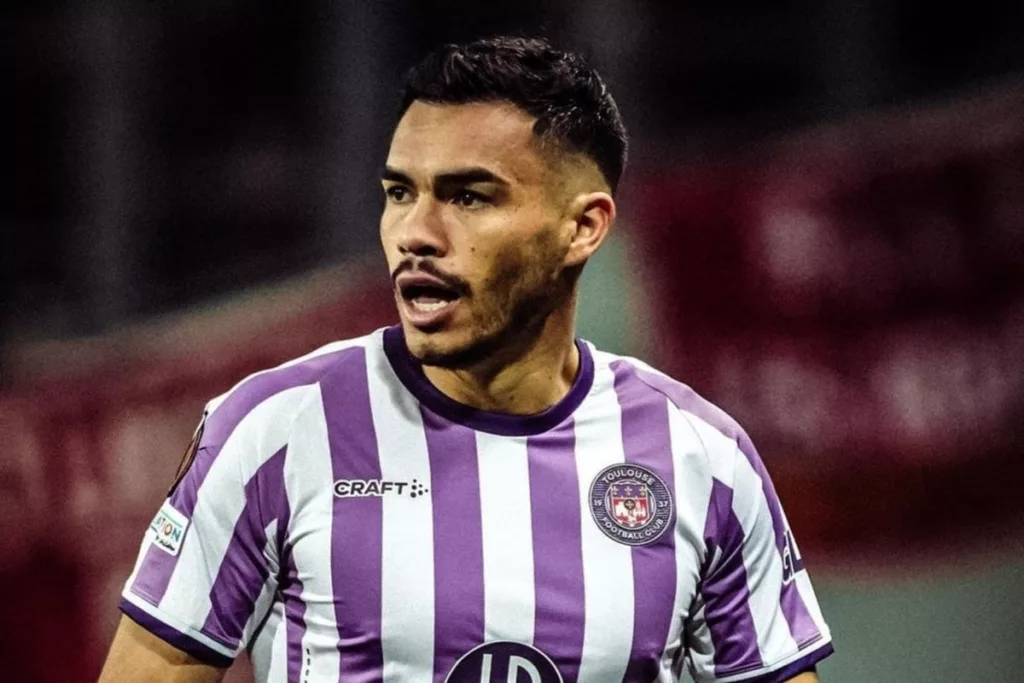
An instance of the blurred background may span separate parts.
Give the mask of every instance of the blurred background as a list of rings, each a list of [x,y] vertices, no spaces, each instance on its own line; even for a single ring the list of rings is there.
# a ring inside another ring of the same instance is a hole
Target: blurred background
[[[824,682],[1024,681],[1024,128],[1024,25],[1016,2],[807,1],[521,1],[517,3],[303,0],[284,3],[7,0],[0,15],[0,329],[0,653],[8,681],[94,681],[118,616],[116,598],[205,402],[253,371],[396,320],[376,236],[381,197],[377,178],[395,116],[401,71],[438,43],[506,32],[541,36],[587,55],[610,82],[632,134],[631,161],[619,199],[622,215],[612,242],[587,270],[579,321],[581,334],[609,350],[645,357],[723,406],[748,428],[772,471],[836,640],[837,653],[820,667]],[[247,681],[244,661],[230,680]]]

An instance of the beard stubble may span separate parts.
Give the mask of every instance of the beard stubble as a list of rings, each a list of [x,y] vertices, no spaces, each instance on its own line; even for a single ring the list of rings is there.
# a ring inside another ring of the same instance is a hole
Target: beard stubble
[[[422,364],[448,369],[463,369],[489,362],[514,359],[517,351],[539,335],[550,315],[567,301],[572,286],[569,275],[561,266],[565,253],[554,241],[552,231],[541,231],[535,241],[526,249],[503,253],[496,258],[490,277],[470,295],[480,297],[480,306],[473,312],[469,341],[452,348],[440,348],[429,343],[415,355]]]

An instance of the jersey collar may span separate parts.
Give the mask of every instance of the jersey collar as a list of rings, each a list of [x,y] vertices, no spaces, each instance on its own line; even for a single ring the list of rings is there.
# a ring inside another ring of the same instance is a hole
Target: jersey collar
[[[401,383],[427,408],[447,420],[473,429],[505,436],[529,436],[549,431],[570,417],[592,388],[594,377],[594,361],[588,345],[578,338],[575,342],[580,355],[580,362],[576,377],[569,391],[563,399],[553,406],[542,412],[530,415],[516,415],[484,411],[458,402],[447,396],[433,385],[424,374],[421,365],[408,351],[401,326],[385,328],[383,335],[384,352]]]

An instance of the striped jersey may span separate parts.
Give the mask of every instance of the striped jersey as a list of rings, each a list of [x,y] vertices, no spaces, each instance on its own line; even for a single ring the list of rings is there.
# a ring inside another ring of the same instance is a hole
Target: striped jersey
[[[732,419],[685,386],[634,359],[604,353],[579,340],[580,370],[567,396],[546,412],[522,417],[481,411],[455,402],[429,383],[396,326],[326,347],[297,360],[251,376],[207,405],[194,458],[150,525],[119,605],[130,618],[169,643],[209,663],[226,666],[246,647],[258,681],[297,683],[371,682],[582,683],[678,681],[685,666],[696,681],[784,681],[831,653],[831,637],[767,472],[747,435]]]

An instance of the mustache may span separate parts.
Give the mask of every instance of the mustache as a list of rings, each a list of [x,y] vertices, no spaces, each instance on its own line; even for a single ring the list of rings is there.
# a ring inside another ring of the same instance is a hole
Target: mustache
[[[433,261],[427,260],[405,259],[391,273],[393,287],[397,289],[396,279],[402,272],[421,272],[432,276],[440,280],[454,292],[460,296],[468,296],[471,288],[467,281],[456,275],[443,271]]]

